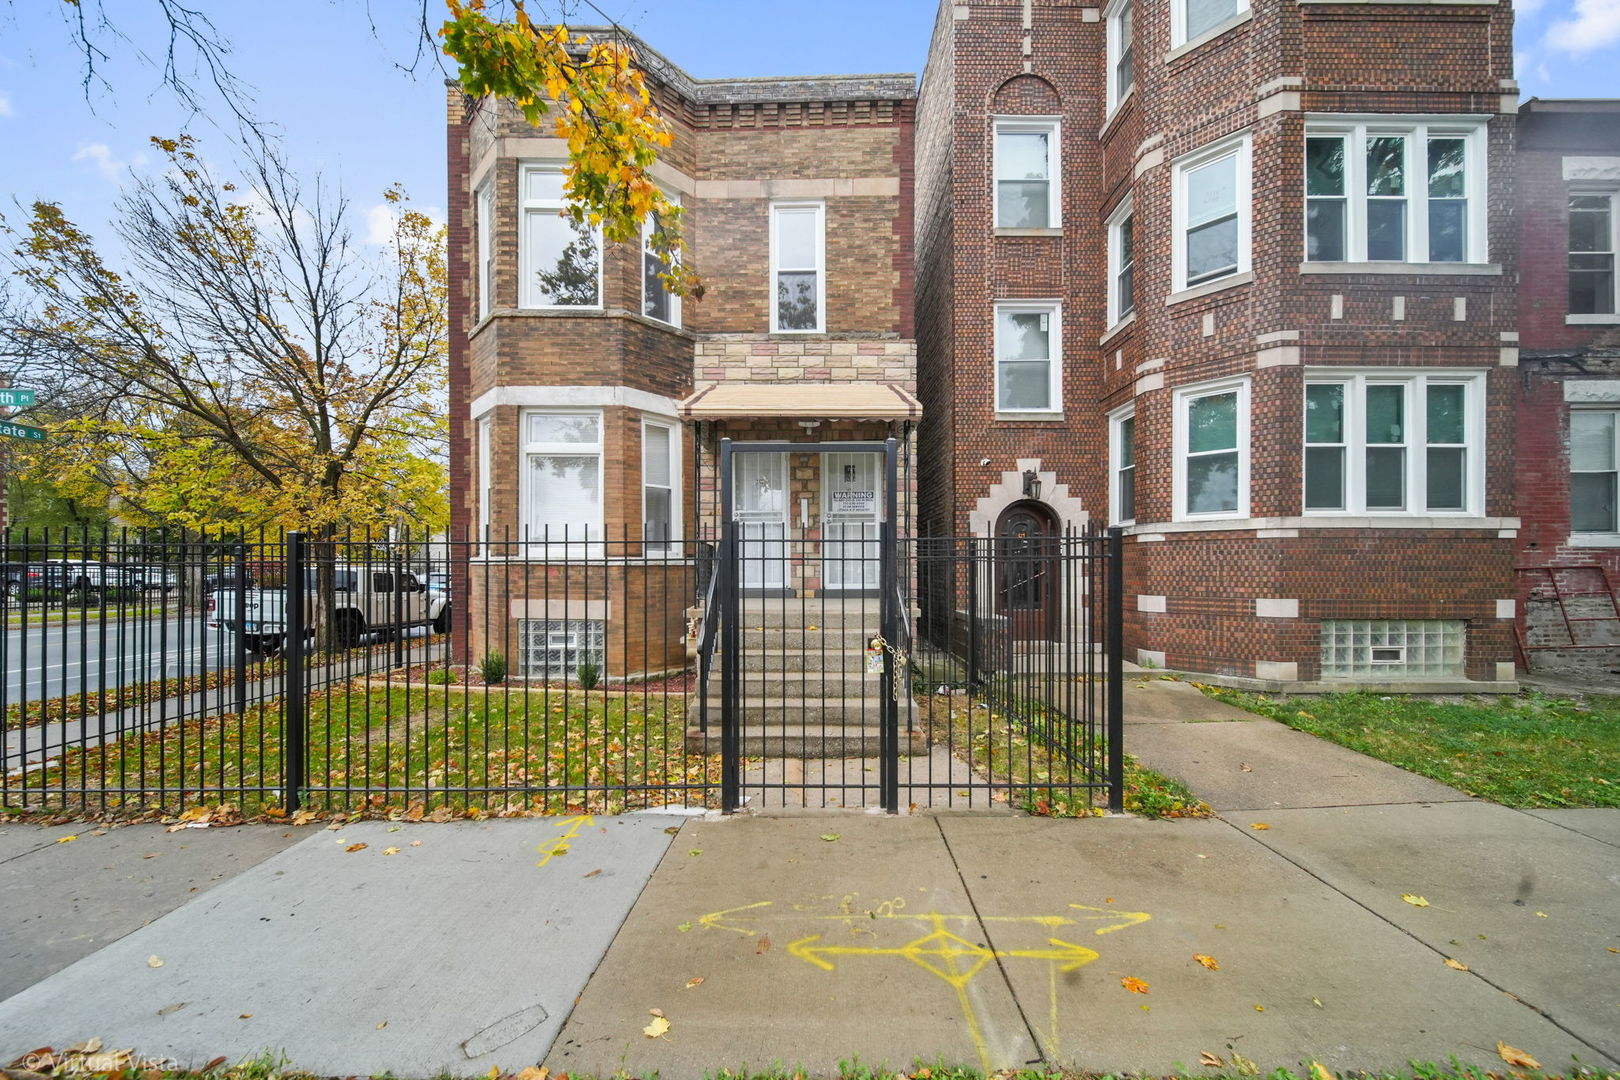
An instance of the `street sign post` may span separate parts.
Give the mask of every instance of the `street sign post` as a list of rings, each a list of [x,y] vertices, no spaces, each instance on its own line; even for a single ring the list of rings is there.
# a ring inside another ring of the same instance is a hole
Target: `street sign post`
[[[0,436],[35,441],[44,441],[47,435],[46,430],[4,421],[0,421]]]
[[[11,388],[0,388],[0,406],[18,408],[30,407],[36,404],[36,393],[33,389]]]

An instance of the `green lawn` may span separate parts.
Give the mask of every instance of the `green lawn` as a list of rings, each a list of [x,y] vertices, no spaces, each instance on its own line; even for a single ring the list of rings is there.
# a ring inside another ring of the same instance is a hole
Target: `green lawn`
[[[1199,684],[1208,695],[1441,782],[1466,793],[1508,806],[1529,808],[1620,807],[1620,696],[1573,701],[1533,693],[1497,698],[1472,698],[1459,703],[1412,697],[1354,693],[1292,698],[1254,694]]]

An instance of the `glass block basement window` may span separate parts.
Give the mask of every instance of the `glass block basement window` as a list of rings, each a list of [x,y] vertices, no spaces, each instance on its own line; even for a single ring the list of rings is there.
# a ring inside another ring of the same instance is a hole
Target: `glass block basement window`
[[[1463,677],[1464,671],[1464,625],[1461,621],[1424,620],[1323,620],[1320,625],[1322,678],[1326,679]]]
[[[527,677],[559,680],[575,678],[580,665],[587,662],[596,665],[599,675],[603,669],[605,632],[603,620],[519,620],[519,643],[522,674]]]

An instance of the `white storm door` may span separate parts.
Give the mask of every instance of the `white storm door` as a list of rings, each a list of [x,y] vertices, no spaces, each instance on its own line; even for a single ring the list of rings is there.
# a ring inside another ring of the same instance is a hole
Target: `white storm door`
[[[824,576],[826,589],[873,590],[878,589],[880,564],[879,525],[882,508],[881,469],[884,459],[882,455],[870,453],[826,453],[822,459],[822,501]]]
[[[736,453],[734,457],[734,512],[738,527],[741,588],[749,590],[779,590],[786,586],[786,545],[788,521],[787,460],[783,453]]]

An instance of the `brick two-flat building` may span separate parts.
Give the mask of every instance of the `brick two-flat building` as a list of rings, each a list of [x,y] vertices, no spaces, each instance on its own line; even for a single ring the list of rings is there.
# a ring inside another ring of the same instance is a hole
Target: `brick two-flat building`
[[[1620,101],[1530,100],[1520,110],[1518,128],[1519,224],[1521,243],[1520,325],[1522,386],[1518,412],[1518,491],[1522,527],[1518,559],[1521,638],[1529,667],[1603,676],[1620,673],[1620,612],[1616,608],[1616,590],[1620,585],[1620,520],[1617,516],[1617,467],[1620,461],[1620,309],[1615,261],[1620,245]]]
[[[1510,687],[1513,677],[1515,508],[1512,471],[1517,363],[1511,14],[1506,4],[1208,0],[1118,0],[1105,6],[1059,0],[942,2],[917,106],[918,367],[926,416],[919,451],[924,526],[985,536],[1023,537],[1110,523],[1126,530],[1126,654],[1139,661],[1271,689],[1388,685]]]
[[[449,92],[450,260],[454,285],[450,391],[453,534],[477,537],[464,594],[467,656],[511,653],[515,675],[556,678],[590,662],[612,679],[684,668],[686,621],[717,515],[716,449],[720,439],[826,442],[909,438],[918,417],[912,325],[912,130],[916,83],[912,75],[728,80],[695,80],[641,42],[631,41],[673,137],[653,176],[684,208],[690,263],[704,281],[701,302],[671,296],[657,275],[664,266],[642,245],[604,245],[598,232],[562,219],[565,143],[528,124],[513,107]],[[877,562],[863,558],[884,508],[877,455],[819,452],[740,455],[736,470],[737,509],[750,550],[744,585],[758,593],[864,592]],[[848,560],[799,558],[800,546],[826,540],[853,554]]]

